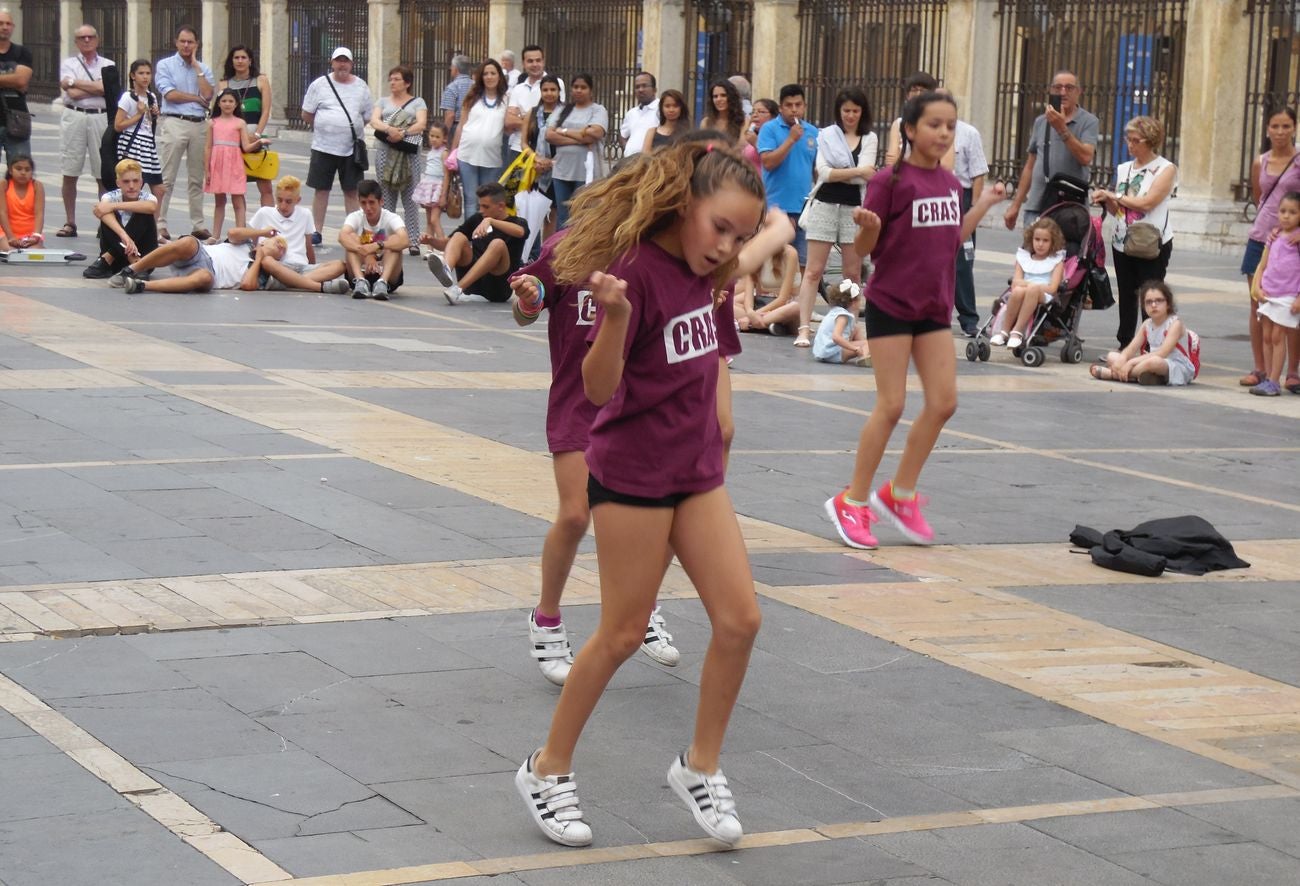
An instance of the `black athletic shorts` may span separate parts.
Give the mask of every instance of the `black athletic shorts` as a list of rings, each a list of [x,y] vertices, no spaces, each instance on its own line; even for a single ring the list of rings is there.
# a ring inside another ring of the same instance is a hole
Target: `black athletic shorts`
[[[464,292],[480,296],[491,302],[500,303],[508,301],[513,293],[509,283],[510,275],[497,275],[487,274],[464,288]],[[467,274],[472,266],[471,262],[455,268],[458,278]]]
[[[868,299],[865,312],[866,337],[870,339],[900,335],[908,335],[914,337],[931,332],[950,329],[951,323],[941,323],[932,319],[925,319],[913,321],[903,320],[885,312]]]
[[[674,493],[663,497],[653,498],[630,495],[609,489],[603,485],[593,476],[589,474],[588,481],[588,489],[589,507],[593,508],[600,503],[613,503],[646,508],[673,508],[695,493]]]
[[[356,191],[364,173],[353,163],[352,155],[339,156],[312,149],[306,185],[316,190],[331,190],[336,176],[343,191]]]

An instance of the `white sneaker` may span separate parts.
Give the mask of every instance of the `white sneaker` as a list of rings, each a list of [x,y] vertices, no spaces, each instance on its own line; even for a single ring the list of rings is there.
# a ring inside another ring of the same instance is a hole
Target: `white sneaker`
[[[346,278],[340,277],[322,282],[322,293],[327,294],[343,294],[349,291]]]
[[[453,287],[458,283],[454,270],[450,268],[439,254],[432,251],[425,257],[431,272],[443,287]]]
[[[552,627],[538,626],[535,621],[535,610],[530,610],[528,617],[529,635],[532,646],[531,655],[536,659],[543,676],[550,682],[563,687],[573,662],[572,648],[563,624]]]
[[[352,298],[357,299],[364,299],[371,297],[371,290],[368,281],[363,277],[359,277],[354,280]]]
[[[568,846],[585,846],[592,842],[591,828],[583,819],[573,774],[541,777],[534,774],[532,766],[536,751],[524,761],[515,775],[515,784],[534,821],[550,840]]]
[[[673,636],[667,632],[664,618],[661,614],[657,605],[650,617],[641,649],[644,653],[660,664],[670,667],[676,667],[680,661],[680,651],[672,645]]]
[[[372,295],[376,300],[383,301],[388,301],[390,292],[388,284],[385,280],[381,279],[375,282],[372,288]]]
[[[455,285],[444,287],[443,293],[445,298],[449,305],[455,305],[462,302],[465,295],[459,286]]]
[[[685,762],[685,751],[672,762],[667,774],[668,784],[691,811],[696,821],[711,837],[729,845],[733,845],[743,837],[743,829],[736,814],[734,800],[726,778],[720,769],[709,775],[691,769]]]

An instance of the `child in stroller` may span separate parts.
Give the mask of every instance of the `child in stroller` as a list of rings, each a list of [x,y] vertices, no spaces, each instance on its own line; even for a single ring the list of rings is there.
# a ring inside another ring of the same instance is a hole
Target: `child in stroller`
[[[1022,345],[1031,321],[1040,305],[1050,304],[1062,283],[1065,258],[1064,237],[1058,225],[1049,218],[1039,218],[1025,230],[1023,246],[1016,253],[1016,264],[1005,309],[995,323],[996,329],[990,342],[994,346],[1008,346],[1015,350]]]
[[[1061,360],[1069,365],[1083,360],[1082,340],[1079,336],[1081,316],[1089,298],[1091,268],[1104,266],[1104,247],[1093,218],[1085,203],[1088,188],[1081,181],[1076,189],[1057,188],[1061,200],[1041,214],[1039,221],[1051,220],[1061,232],[1064,242],[1065,257],[1060,267],[1061,281],[1052,300],[1037,307],[1022,334],[1022,340],[1018,346],[1011,342],[1013,354],[1029,367],[1041,365],[1046,358],[1045,347],[1059,340],[1062,344]],[[1008,328],[1021,329],[1022,317],[1013,317],[1008,307],[1013,293],[1014,279],[994,303],[990,317],[977,331],[975,339],[967,344],[966,359],[986,361],[990,358],[994,332]],[[1025,241],[1031,244],[1034,229],[1032,225]]]

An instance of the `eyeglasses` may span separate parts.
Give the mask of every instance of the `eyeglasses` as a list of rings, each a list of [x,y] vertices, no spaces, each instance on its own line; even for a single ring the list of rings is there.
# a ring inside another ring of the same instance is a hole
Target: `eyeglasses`
[[[1050,86],[1050,91],[1055,93],[1068,92],[1073,92],[1078,91],[1080,87],[1076,84],[1055,84],[1055,83]]]
[[[1164,303],[1167,301],[1163,296],[1158,298],[1143,300],[1143,306],[1149,307],[1159,305]]]

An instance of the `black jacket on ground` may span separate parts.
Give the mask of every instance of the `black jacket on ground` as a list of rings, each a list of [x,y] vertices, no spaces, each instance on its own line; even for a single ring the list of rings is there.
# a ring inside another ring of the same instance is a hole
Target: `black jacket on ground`
[[[1226,569],[1247,568],[1251,565],[1237,556],[1231,544],[1209,522],[1198,516],[1188,515],[1147,521],[1127,531],[1111,530],[1103,535],[1090,527],[1077,526],[1070,536],[1071,544],[1090,549],[1093,562],[1101,567],[1138,575],[1157,576],[1166,570],[1193,575]]]

